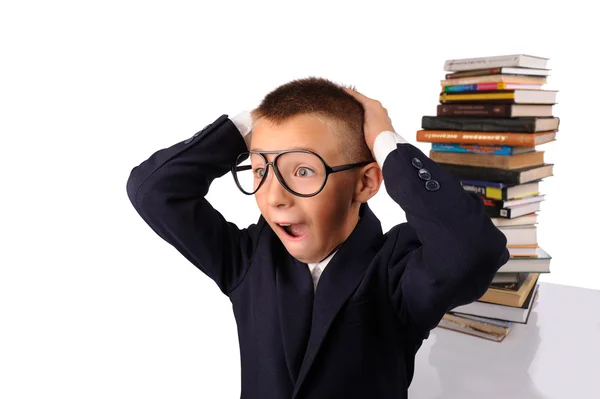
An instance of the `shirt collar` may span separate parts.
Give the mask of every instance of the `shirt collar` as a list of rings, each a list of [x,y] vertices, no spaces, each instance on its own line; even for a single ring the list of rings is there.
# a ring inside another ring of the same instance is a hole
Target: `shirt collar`
[[[314,269],[318,264],[322,271],[332,258],[337,252],[337,248],[325,258],[319,262],[315,263],[308,263],[308,266],[311,272],[312,273]]]

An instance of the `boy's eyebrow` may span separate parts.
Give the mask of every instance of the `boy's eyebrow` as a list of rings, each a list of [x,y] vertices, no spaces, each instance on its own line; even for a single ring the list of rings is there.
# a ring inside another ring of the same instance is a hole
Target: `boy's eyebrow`
[[[291,147],[284,150],[274,150],[276,151],[295,150],[308,150],[316,153],[318,152],[314,149],[309,147]],[[250,150],[260,152],[267,151],[260,148],[253,148]]]

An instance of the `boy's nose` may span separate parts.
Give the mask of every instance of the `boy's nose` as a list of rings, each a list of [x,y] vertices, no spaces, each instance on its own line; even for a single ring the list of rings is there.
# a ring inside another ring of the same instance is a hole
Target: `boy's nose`
[[[267,199],[267,204],[273,207],[288,206],[290,203],[290,197],[291,195],[279,181],[273,172],[271,168],[269,168],[267,176],[262,188],[266,191]]]

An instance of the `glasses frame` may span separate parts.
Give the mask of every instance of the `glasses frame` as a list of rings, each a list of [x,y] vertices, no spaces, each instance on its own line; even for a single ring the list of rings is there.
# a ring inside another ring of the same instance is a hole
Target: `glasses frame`
[[[269,165],[271,166],[278,181],[287,191],[294,195],[305,198],[312,197],[320,193],[327,183],[329,175],[335,173],[348,170],[369,164],[375,161],[365,161],[356,163],[334,166],[329,166],[322,157],[313,151],[301,149],[289,149],[291,150],[271,151],[247,151],[239,154],[231,168],[231,171],[236,184],[242,193],[249,195],[255,194],[261,187],[265,181],[268,174]],[[319,190],[312,194],[302,194],[295,191],[288,187],[280,173],[276,163],[279,156],[291,152],[308,153],[316,156],[323,164],[325,168],[325,178],[322,185]],[[244,190],[238,180],[236,172],[251,169],[251,165],[238,166],[239,163],[249,158],[251,154],[256,154],[261,156],[265,162],[265,172],[260,182],[254,191],[250,192]],[[277,154],[270,163],[264,154]],[[240,158],[245,155],[247,157]]]

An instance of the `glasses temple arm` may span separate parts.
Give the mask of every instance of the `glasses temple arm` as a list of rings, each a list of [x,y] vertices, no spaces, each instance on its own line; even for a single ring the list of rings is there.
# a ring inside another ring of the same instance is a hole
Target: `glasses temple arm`
[[[330,167],[331,173],[342,171],[362,166],[369,164],[372,161],[364,161],[364,162],[349,164],[332,167]]]

